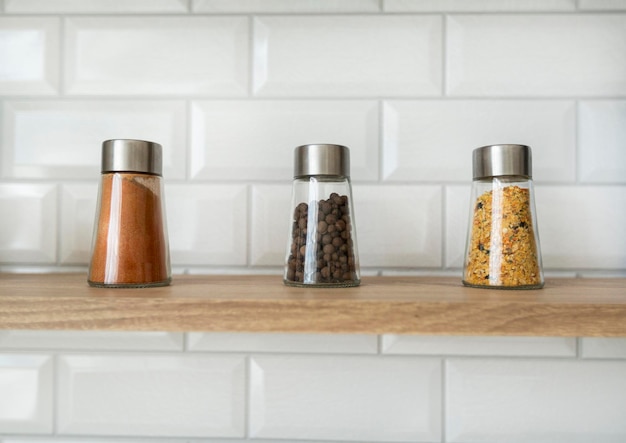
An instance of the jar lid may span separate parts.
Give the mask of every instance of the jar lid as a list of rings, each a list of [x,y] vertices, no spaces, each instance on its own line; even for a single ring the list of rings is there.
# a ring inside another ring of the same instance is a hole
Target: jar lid
[[[309,144],[300,146],[295,149],[294,166],[294,177],[315,176],[315,175],[330,176],[349,177],[349,149],[345,146],[333,144]]]
[[[102,173],[113,172],[134,172],[151,174],[162,176],[162,148],[160,144],[148,141],[129,139],[113,139],[104,141],[102,147]]]
[[[520,176],[532,178],[532,167],[531,148],[525,145],[511,144],[502,144],[500,145],[489,145],[478,148],[473,151],[473,180],[500,176]]]

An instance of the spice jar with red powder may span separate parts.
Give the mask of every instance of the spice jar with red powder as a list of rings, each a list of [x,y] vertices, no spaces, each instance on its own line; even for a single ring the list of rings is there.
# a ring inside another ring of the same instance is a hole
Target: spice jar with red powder
[[[360,285],[360,275],[349,168],[349,149],[344,146],[332,144],[311,144],[297,147],[295,151],[295,166],[292,197],[292,208],[283,282],[288,286],[311,287],[347,287]]]
[[[466,247],[463,281],[465,286],[507,289],[535,289],[543,287],[544,281],[534,199],[532,176],[531,149],[526,145],[505,144],[485,146],[473,151],[473,170],[474,178],[472,188],[470,221]]]
[[[104,141],[102,148],[102,170],[88,279],[89,285],[97,287],[140,287],[163,286],[171,283],[171,271],[163,194],[162,171],[162,148],[160,144],[142,140],[122,139]]]

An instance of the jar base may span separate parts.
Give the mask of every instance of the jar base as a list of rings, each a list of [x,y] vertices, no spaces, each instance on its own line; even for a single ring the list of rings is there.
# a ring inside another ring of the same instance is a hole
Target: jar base
[[[287,286],[293,287],[308,288],[342,288],[355,287],[360,285],[360,280],[355,280],[339,282],[319,283],[308,283],[296,282],[284,279],[283,278],[283,283]]]
[[[495,285],[480,285],[469,283],[464,280],[462,280],[463,285],[467,287],[477,288],[484,289],[492,289],[515,290],[525,290],[540,289],[544,287],[544,283],[535,284],[529,285],[509,286],[499,285],[501,286]]]
[[[154,282],[128,283],[110,283],[96,282],[89,280],[88,281],[89,286],[93,287],[102,288],[139,288],[158,287],[167,286],[171,284],[171,277],[165,280]]]

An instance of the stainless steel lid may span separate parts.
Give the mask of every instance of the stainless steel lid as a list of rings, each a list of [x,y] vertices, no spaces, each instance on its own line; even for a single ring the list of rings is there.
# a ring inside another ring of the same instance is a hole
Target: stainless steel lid
[[[500,145],[491,145],[478,148],[473,151],[473,176],[474,180],[478,179],[501,176],[520,176],[532,178],[532,167],[531,148],[525,145],[511,144],[502,144]]]
[[[310,144],[300,146],[295,149],[294,164],[294,178],[316,175],[349,177],[349,150],[346,146],[331,144]]]
[[[160,144],[148,141],[128,139],[114,139],[104,141],[102,148],[102,173],[111,172],[132,172],[145,173],[162,176],[162,148]]]

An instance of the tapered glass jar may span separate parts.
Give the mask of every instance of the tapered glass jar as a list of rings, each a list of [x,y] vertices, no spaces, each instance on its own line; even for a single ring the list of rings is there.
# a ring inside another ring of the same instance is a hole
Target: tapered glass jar
[[[171,280],[171,273],[162,179],[162,148],[160,144],[139,140],[118,139],[104,141],[102,149],[102,171],[92,246],[92,251],[88,279],[89,285],[99,287],[143,287],[168,285]]]
[[[345,146],[330,144],[311,144],[297,147],[295,151],[294,172],[290,225],[285,264],[284,283],[290,286],[348,287],[360,285],[360,274],[354,212],[349,170],[349,149]]]
[[[470,221],[467,238],[463,277],[463,282],[466,286],[508,289],[534,289],[543,287],[544,281],[533,190],[531,150],[529,146],[508,144],[484,146],[473,151],[473,179],[471,195]]]

